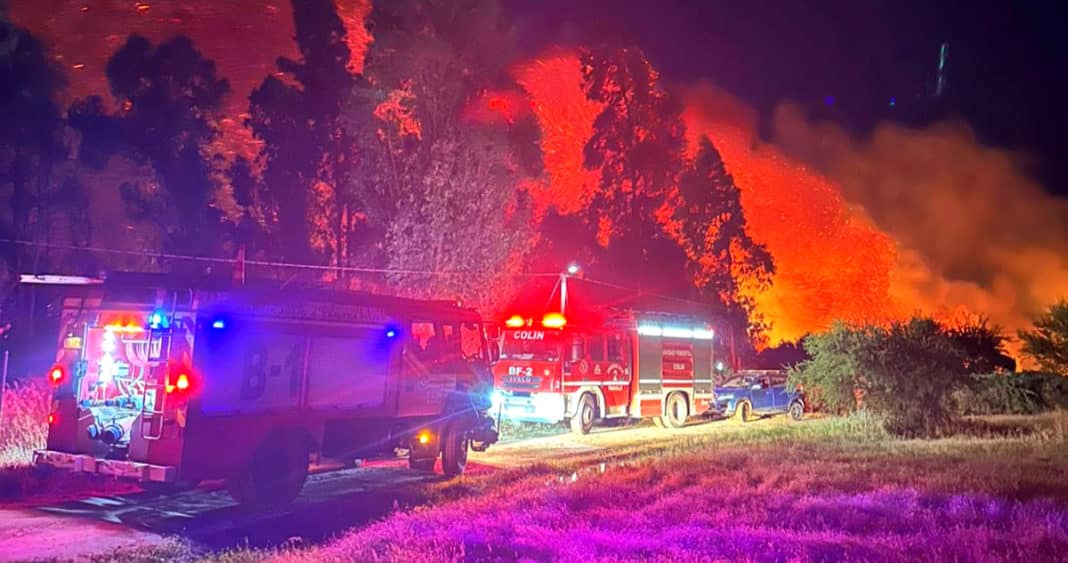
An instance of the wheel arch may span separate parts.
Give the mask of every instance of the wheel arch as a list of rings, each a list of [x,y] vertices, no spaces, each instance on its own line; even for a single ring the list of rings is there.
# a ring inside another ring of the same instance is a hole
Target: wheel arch
[[[665,393],[661,400],[661,413],[667,415],[667,407],[668,401],[674,394],[682,394],[686,399],[688,406],[688,412],[692,415],[695,411],[695,398],[694,393],[689,392],[685,389],[679,389],[675,390],[672,390],[667,393]]]
[[[565,414],[569,417],[576,415],[576,409],[580,399],[584,393],[590,393],[593,397],[599,413],[603,419],[606,408],[605,396],[598,386],[584,386],[569,394],[568,407]]]

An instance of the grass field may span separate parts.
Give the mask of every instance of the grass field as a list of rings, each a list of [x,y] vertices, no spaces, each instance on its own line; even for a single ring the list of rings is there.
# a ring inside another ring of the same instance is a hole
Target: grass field
[[[396,514],[319,546],[296,546],[268,551],[239,550],[220,554],[196,554],[182,543],[126,554],[130,558],[305,561],[448,561],[471,560],[529,561],[872,560],[911,561],[919,559],[966,561],[1064,560],[1068,551],[1068,412],[1031,417],[1005,417],[974,420],[956,437],[937,440],[897,440],[884,435],[876,422],[865,417],[813,420],[798,424],[769,421],[719,431],[671,436],[655,447],[618,447],[591,454],[433,484],[429,505]]]

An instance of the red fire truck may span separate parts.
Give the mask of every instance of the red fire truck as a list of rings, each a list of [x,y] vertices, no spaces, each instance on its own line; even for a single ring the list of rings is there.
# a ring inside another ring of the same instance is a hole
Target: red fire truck
[[[516,314],[506,318],[500,339],[500,357],[493,367],[496,391],[493,396],[493,415],[523,422],[569,422],[573,432],[587,434],[597,420],[615,418],[651,418],[658,426],[681,427],[689,416],[704,412],[713,405],[713,329],[709,324],[691,315],[618,307],[576,309],[571,307],[567,316],[557,311],[538,314]]]
[[[204,480],[225,479],[232,496],[241,503],[262,506],[285,504],[298,494],[313,466],[346,465],[357,459],[405,454],[413,468],[432,471],[440,453],[444,474],[455,475],[464,471],[468,449],[483,450],[498,439],[492,418],[486,416],[492,384],[482,323],[477,313],[449,302],[431,302],[317,289],[282,288],[265,283],[233,288],[228,284],[180,284],[158,276],[118,275],[74,290],[63,300],[58,359],[47,375],[55,388],[46,450],[35,452],[36,464],[186,487]]]

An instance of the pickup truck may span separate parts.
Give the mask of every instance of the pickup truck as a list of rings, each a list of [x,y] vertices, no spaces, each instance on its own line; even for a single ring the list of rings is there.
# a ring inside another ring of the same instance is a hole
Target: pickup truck
[[[725,417],[735,417],[744,422],[753,420],[758,417],[782,414],[788,414],[792,420],[801,420],[805,411],[804,399],[800,392],[787,386],[785,373],[777,371],[751,371],[740,372],[722,384],[715,387],[715,411]]]

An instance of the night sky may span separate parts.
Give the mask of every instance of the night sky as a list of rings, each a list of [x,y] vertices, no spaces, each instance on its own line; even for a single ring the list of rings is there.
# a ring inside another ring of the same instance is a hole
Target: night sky
[[[1068,12],[1052,2],[949,2],[820,0],[815,2],[763,0],[732,1],[572,0],[508,1],[526,45],[533,50],[547,41],[584,42],[593,39],[632,41],[640,45],[667,80],[683,84],[707,78],[757,107],[765,119],[777,102],[798,101],[862,134],[883,118],[921,125],[948,118],[963,118],[986,144],[1029,152],[1039,157],[1034,173],[1055,193],[1068,196],[1068,167],[1059,161],[1068,148],[1065,133],[1068,128],[1068,83],[1062,75],[1068,66],[1068,46],[1063,35],[1068,27]],[[934,96],[940,45],[950,44],[945,87],[941,97]]]

